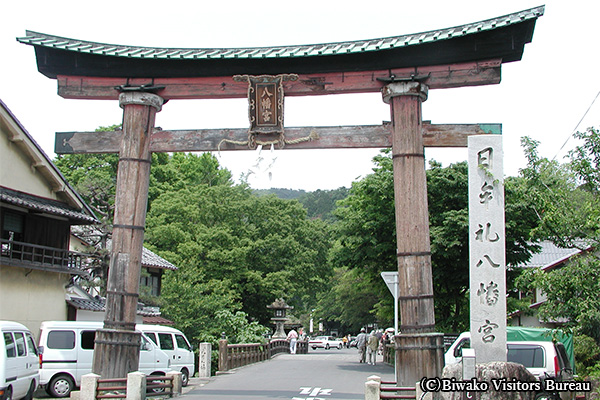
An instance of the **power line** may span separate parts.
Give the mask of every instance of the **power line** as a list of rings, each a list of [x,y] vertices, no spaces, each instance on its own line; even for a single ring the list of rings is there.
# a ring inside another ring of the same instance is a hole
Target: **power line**
[[[600,96],[600,92],[599,90],[597,94],[595,97],[592,101],[590,105],[571,133],[567,138],[563,145],[561,147],[553,158],[552,160],[554,160],[563,149],[579,127],[579,126],[590,110],[598,97]]]

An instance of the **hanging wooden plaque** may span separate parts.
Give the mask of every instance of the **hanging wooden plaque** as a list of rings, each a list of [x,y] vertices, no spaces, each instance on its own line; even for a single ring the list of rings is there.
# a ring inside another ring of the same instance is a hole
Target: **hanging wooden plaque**
[[[276,76],[266,75],[255,76],[245,75],[237,75],[232,78],[239,82],[244,81],[248,82],[249,119],[250,123],[249,134],[283,134],[284,128],[284,98],[283,81],[294,81],[298,79],[298,75],[292,74],[281,74]]]

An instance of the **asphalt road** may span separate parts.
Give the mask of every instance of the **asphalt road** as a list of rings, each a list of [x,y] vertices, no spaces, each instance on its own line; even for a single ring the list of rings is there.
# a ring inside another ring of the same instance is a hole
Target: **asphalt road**
[[[381,356],[379,356],[377,365],[362,364],[358,362],[358,354],[356,349],[310,350],[308,355],[296,355],[282,354],[271,360],[243,367],[226,374],[204,380],[189,391],[183,395],[188,400],[246,400],[257,399],[320,400],[364,399],[364,388],[368,376],[377,375],[388,381],[395,380],[393,367],[381,363]]]

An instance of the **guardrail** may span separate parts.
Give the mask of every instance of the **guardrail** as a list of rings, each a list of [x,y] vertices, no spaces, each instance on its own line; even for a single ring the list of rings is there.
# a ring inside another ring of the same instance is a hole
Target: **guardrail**
[[[170,372],[165,375],[153,375],[147,376],[140,372],[133,372],[128,374],[126,378],[120,378],[102,379],[99,375],[93,374],[84,375],[82,378],[80,394],[80,400],[94,400],[117,399],[144,400],[150,397],[158,397],[163,398],[180,396],[182,391],[181,372]]]
[[[262,344],[258,343],[246,344],[229,344],[226,338],[219,341],[219,350],[218,371],[223,372],[240,367],[269,359],[277,354],[290,352],[288,340],[282,339],[278,339]],[[308,354],[308,341],[298,341],[296,354]]]

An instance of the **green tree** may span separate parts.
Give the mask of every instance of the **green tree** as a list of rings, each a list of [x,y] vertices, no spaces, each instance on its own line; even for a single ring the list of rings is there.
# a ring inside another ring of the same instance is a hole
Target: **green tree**
[[[567,248],[578,248],[584,251],[580,256],[572,258],[566,266],[549,272],[536,270],[528,272],[519,279],[519,286],[524,290],[538,288],[546,294],[547,300],[539,307],[539,315],[546,321],[566,319],[565,328],[576,333],[587,335],[600,343],[600,300],[598,296],[600,289],[600,260],[597,252],[600,229],[600,200],[598,188],[598,162],[600,158],[599,131],[590,127],[586,132],[575,135],[584,142],[569,154],[570,162],[562,164],[556,161],[539,157],[537,150],[539,143],[528,138],[523,138],[522,142],[529,164],[520,172],[527,182],[526,198],[535,210],[540,223],[533,233],[536,238],[552,240],[556,246]]]
[[[335,220],[333,213],[333,211],[336,207],[337,201],[347,198],[349,189],[344,187],[339,188],[334,190],[317,190],[313,192],[308,192],[301,195],[298,200],[307,210],[308,216],[311,218],[319,218],[325,221],[329,221],[331,222]]]
[[[313,307],[315,297],[326,285],[330,274],[326,259],[327,250],[329,245],[326,226],[320,221],[307,220],[305,211],[297,201],[282,200],[273,196],[257,197],[246,186],[216,186],[198,185],[163,194],[155,200],[147,218],[147,242],[162,255],[176,263],[180,271],[172,273],[199,277],[202,282],[215,280],[227,283],[240,305],[239,310],[233,304],[232,311],[241,310],[261,324],[269,324],[270,315],[266,306],[281,296],[296,308],[295,312],[302,312]],[[165,313],[171,315],[169,305],[165,303]]]

